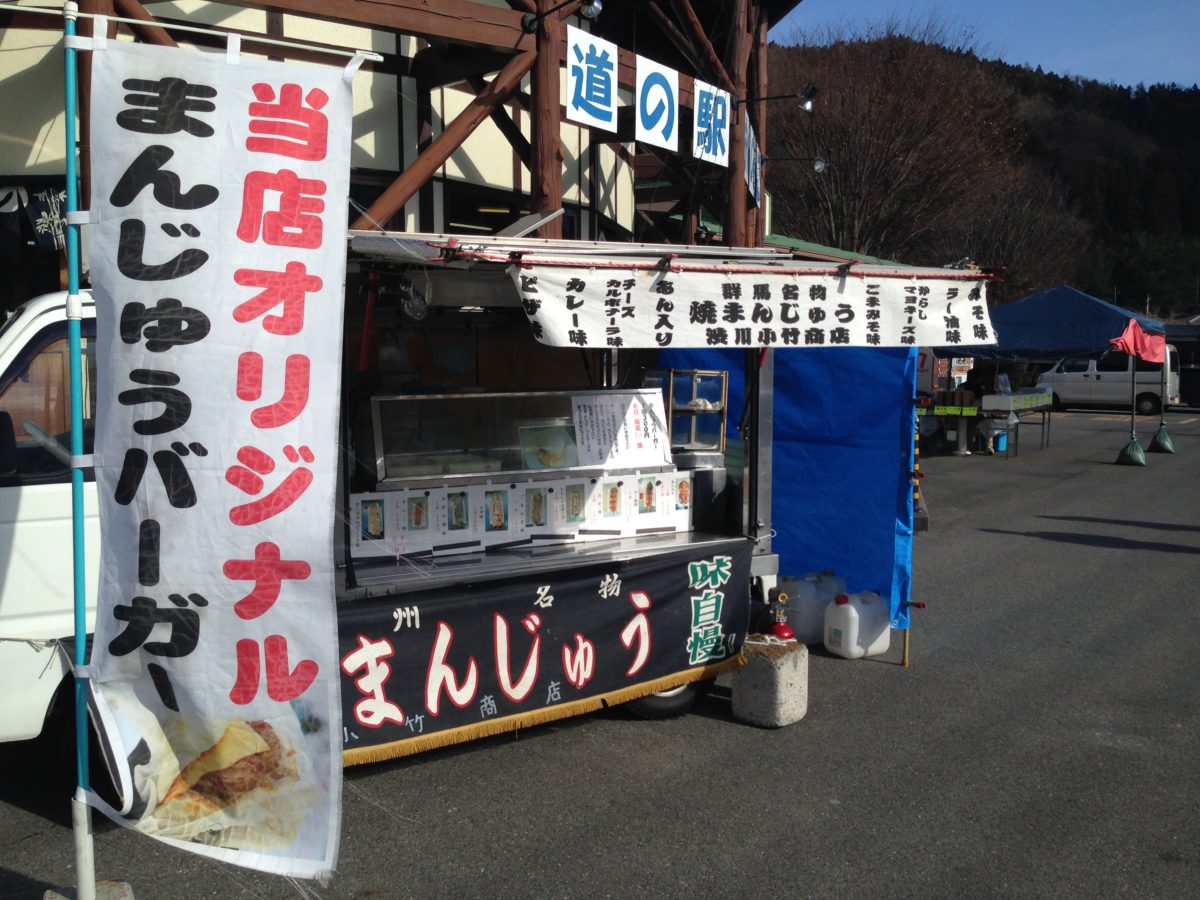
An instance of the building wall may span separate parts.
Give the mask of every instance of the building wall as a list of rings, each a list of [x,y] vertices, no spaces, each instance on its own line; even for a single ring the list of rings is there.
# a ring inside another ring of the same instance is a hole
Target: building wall
[[[8,29],[0,34],[0,173],[0,179],[36,175],[60,176],[64,173],[63,54],[61,37],[54,31]],[[418,151],[417,88],[415,79],[365,69],[356,77],[351,164],[356,171],[391,179],[414,161]],[[494,123],[488,118],[440,170],[441,179],[501,190],[529,192],[530,176],[525,166],[515,166],[513,151]],[[373,50],[391,58],[398,52],[409,59],[418,51],[416,39],[358,27],[291,15],[283,18],[284,39]],[[253,33],[266,33],[266,12],[194,0],[146,5],[155,17]],[[633,227],[633,172],[606,146],[596,153],[596,210],[625,227]],[[564,202],[588,208],[593,200],[587,176],[594,166],[586,132],[565,122],[562,126]],[[433,91],[433,129],[435,135],[467,106],[473,95],[459,86]],[[434,182],[432,218],[435,230],[445,230],[441,184]],[[420,197],[412,199],[404,210],[405,229],[420,230]],[[529,138],[530,115],[518,115],[522,132]],[[567,93],[564,72],[561,92]]]
[[[0,29],[0,178],[22,175],[33,176],[63,175],[65,169],[64,61],[61,34],[51,31]]]

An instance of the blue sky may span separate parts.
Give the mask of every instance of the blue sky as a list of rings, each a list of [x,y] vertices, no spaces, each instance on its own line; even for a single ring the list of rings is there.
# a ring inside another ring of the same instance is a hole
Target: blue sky
[[[938,3],[927,0],[806,0],[770,31],[772,41],[793,44],[796,29],[813,30],[819,35],[828,26],[849,26],[853,34],[890,20],[924,22],[932,15],[956,36],[972,35],[971,45],[985,58],[998,58],[1013,64],[1039,65],[1046,71],[1124,85],[1174,83],[1189,87],[1200,82],[1200,0],[1016,0],[962,0]]]

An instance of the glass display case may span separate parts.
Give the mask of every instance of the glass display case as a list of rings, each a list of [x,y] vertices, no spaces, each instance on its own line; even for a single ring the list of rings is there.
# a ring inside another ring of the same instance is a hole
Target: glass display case
[[[654,387],[662,390],[670,418],[670,441],[673,452],[724,454],[727,410],[727,372],[708,370],[680,370],[647,371],[644,382],[647,387]]]
[[[435,557],[542,546],[667,536],[692,530],[692,511],[705,488],[694,472],[679,472],[673,462],[664,402],[658,390],[639,388],[592,391],[379,396],[371,399],[376,473],[374,488],[349,494],[350,556],[359,559],[425,555]]]
[[[490,393],[388,396],[371,398],[376,476],[379,488],[476,481],[481,477],[548,478],[564,472],[593,469],[605,471],[665,471],[673,469],[664,410],[653,393],[633,389],[590,392]]]

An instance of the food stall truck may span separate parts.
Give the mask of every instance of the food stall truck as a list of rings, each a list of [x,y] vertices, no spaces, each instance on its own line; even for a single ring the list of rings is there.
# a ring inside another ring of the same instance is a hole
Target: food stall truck
[[[692,686],[735,664],[757,601],[766,600],[779,569],[771,544],[772,351],[746,345],[745,414],[729,446],[724,372],[659,372],[654,345],[700,346],[722,335],[731,345],[771,335],[713,328],[706,305],[730,283],[774,288],[778,301],[722,301],[724,318],[779,316],[778,347],[803,346],[804,337],[783,323],[828,303],[814,287],[828,287],[846,316],[903,330],[905,291],[918,285],[957,294],[963,277],[938,271],[864,266],[852,274],[773,250],[355,232],[349,237],[338,515],[334,544],[346,764],[401,755],[632,700],[648,716],[683,711],[692,701]],[[0,332],[1,404],[9,414],[7,482],[10,535],[29,538],[30,497],[63,487],[62,420],[64,299],[60,294],[28,303]],[[38,733],[69,670],[51,647],[71,629],[66,591],[27,596],[57,578],[51,558],[70,534],[62,518],[46,522],[7,573],[6,594],[25,593],[29,607],[6,617],[5,665],[6,738]],[[84,312],[88,425],[96,407],[92,307]],[[633,306],[649,337],[627,327],[621,344],[604,337]],[[966,316],[980,305],[961,290]]]

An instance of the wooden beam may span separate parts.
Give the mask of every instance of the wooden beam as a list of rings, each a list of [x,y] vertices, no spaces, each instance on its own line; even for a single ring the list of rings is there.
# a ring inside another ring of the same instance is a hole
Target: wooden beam
[[[387,222],[427,182],[483,120],[504,101],[534,65],[536,54],[532,49],[513,57],[480,94],[441,133],[351,227],[355,229],[366,229],[372,227],[373,222]]]
[[[266,33],[271,37],[275,39],[282,39],[284,36],[284,13],[276,8],[275,10],[268,10],[266,14]],[[284,62],[284,57],[275,52],[267,57],[273,61]]]
[[[87,209],[90,205],[91,171],[91,131],[90,108],[93,53],[82,53],[78,55],[77,77],[78,93],[79,137],[77,142],[80,206]],[[111,0],[81,0],[80,11],[92,15],[80,18],[79,33],[85,36],[93,36],[94,15],[114,15],[114,8]],[[117,31],[116,23],[109,21],[106,31],[107,38],[114,39]]]
[[[62,34],[63,30],[63,23],[61,17],[40,13],[22,12],[19,8],[13,7],[0,9],[0,33],[15,29],[38,31],[52,31]]]
[[[219,25],[208,25],[213,34],[186,33],[186,42],[191,45],[221,49],[225,47],[224,35],[235,33],[242,35],[242,45],[245,50],[264,53],[272,60],[296,60],[325,65],[341,65],[319,49],[310,50],[280,47],[257,39],[256,35]],[[137,0],[115,0],[114,4],[120,15],[139,19],[143,24],[134,24],[127,26],[140,41],[161,46],[175,47],[179,45],[170,35],[169,29],[172,24],[191,25],[188,21],[151,16]],[[364,69],[393,74],[407,74],[407,60],[391,61],[380,63],[369,61],[364,64]],[[273,24],[272,12],[268,11],[266,37],[283,38],[281,12],[278,25]],[[341,51],[343,46],[309,40],[304,42],[313,47]]]
[[[498,105],[491,114],[491,118],[506,139],[517,156],[527,169],[533,171],[533,152],[530,142],[523,134],[519,125],[502,105]],[[468,85],[479,94],[487,88],[487,82],[483,78],[474,76],[467,79]]]
[[[685,59],[694,71],[699,71],[702,67],[700,58],[696,53],[693,45],[663,10],[656,0],[648,0],[646,10],[673,46]]]
[[[416,54],[413,59],[410,74],[422,80],[432,88],[444,86],[496,72],[511,58],[511,54],[481,49],[451,46],[444,48],[427,47]]]
[[[555,0],[538,0],[538,12],[543,16],[537,34],[537,53],[532,80],[533,107],[532,112],[533,164],[531,168],[531,211],[550,214],[562,206],[562,165],[560,95],[560,67],[565,39],[565,29],[559,20],[548,14]],[[544,238],[562,238],[562,219],[561,215],[538,229],[537,236]]]
[[[693,43],[701,52],[715,75],[720,87],[732,93],[736,93],[734,83],[721,61],[708,35],[700,21],[694,9],[690,0],[675,0],[674,7],[682,13],[684,26],[690,33]]]
[[[727,171],[727,199],[724,229],[725,246],[740,247],[747,245],[747,193],[744,161],[745,141],[744,126],[748,110],[745,103],[734,103],[730,118],[729,165]],[[733,80],[731,91],[737,97],[745,97],[749,51],[748,16],[748,0],[735,0],[734,6],[729,54]]]
[[[766,11],[760,8],[760,14],[755,45],[756,82],[755,91],[757,96],[769,96],[768,41],[768,17]],[[765,103],[760,101],[754,105],[754,117],[756,124],[756,132],[760,153],[764,151],[766,146],[768,117]],[[766,223],[766,206],[758,206],[753,219],[754,229],[752,234],[755,246],[765,245]],[[766,203],[765,184],[762,203]]]
[[[521,24],[524,13],[516,10],[465,0],[340,0],[280,0],[274,3],[263,0],[221,0],[225,5],[261,9],[281,8],[287,12],[327,20],[334,20],[372,27],[389,29],[428,40],[487,47],[510,52],[532,50],[535,36],[524,33]]]
[[[115,9],[118,15],[138,20],[141,24],[131,26],[136,36],[145,43],[167,47],[178,47],[177,43],[166,30],[159,26],[157,21],[144,7],[138,0],[115,0]]]

